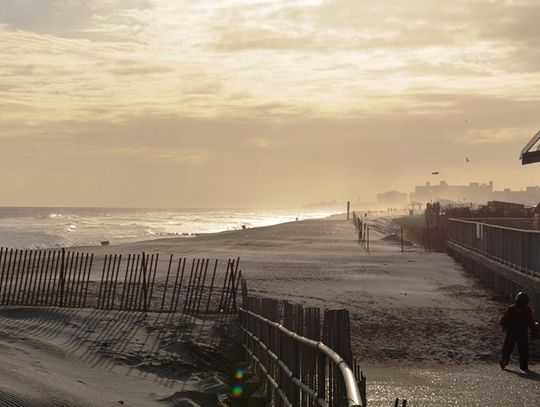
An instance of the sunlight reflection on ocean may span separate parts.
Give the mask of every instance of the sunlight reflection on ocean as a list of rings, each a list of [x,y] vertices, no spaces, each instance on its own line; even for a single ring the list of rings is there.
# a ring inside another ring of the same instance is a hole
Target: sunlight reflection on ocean
[[[213,209],[131,209],[109,208],[10,208],[0,208],[0,246],[18,248],[41,248],[98,245],[101,241],[108,240],[115,243],[179,236],[187,237],[196,234],[210,233],[238,229],[245,225],[249,228],[271,225],[301,219],[321,218],[334,214],[336,210],[253,210]]]

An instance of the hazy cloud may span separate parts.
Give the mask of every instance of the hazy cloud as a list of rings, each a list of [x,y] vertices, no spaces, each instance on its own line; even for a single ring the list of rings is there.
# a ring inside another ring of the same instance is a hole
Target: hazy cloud
[[[135,19],[130,19],[131,11],[150,8],[152,3],[148,0],[0,0],[0,22],[15,30],[22,30],[45,34],[50,34],[65,37],[84,37],[85,30],[89,29],[97,32],[99,27],[103,27],[106,23],[119,24],[133,24]]]
[[[531,131],[527,128],[504,128],[502,129],[482,129],[468,130],[465,135],[459,136],[456,138],[456,142],[467,144],[496,144],[503,143],[514,140],[524,141],[529,135]]]
[[[540,106],[540,53],[537,26],[540,16],[539,2],[520,0],[458,0],[451,2],[415,0],[369,2],[354,0],[233,0],[225,2],[210,0],[121,0],[63,1],[0,0],[0,175],[9,180],[4,187],[5,204],[86,204],[175,206],[175,202],[208,205],[218,201],[231,205],[244,204],[302,202],[309,200],[354,198],[362,191],[371,196],[384,188],[408,190],[413,183],[423,183],[434,168],[448,174],[447,182],[490,179],[514,186],[537,182],[537,172],[520,167],[516,154],[537,129]],[[69,192],[63,186],[81,179],[89,180],[88,188]],[[35,203],[20,187],[21,183],[37,190]],[[141,197],[139,183],[145,183],[152,192]],[[471,157],[474,164],[464,167],[464,156]],[[48,185],[48,176],[61,179]],[[169,189],[172,184],[181,186],[182,191]]]

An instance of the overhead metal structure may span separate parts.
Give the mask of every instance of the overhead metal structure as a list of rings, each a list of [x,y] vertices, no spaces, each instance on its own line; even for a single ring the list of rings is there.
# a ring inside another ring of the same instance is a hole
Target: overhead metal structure
[[[540,162],[540,130],[536,134],[522,150],[520,158],[523,165]],[[535,150],[532,149],[537,146]]]

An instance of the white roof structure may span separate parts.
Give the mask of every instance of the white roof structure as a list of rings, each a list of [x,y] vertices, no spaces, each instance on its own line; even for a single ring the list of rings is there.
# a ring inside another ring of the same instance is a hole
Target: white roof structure
[[[520,158],[522,162],[522,166],[527,164],[540,162],[540,130],[536,134],[522,150]],[[536,144],[537,148],[533,150]]]

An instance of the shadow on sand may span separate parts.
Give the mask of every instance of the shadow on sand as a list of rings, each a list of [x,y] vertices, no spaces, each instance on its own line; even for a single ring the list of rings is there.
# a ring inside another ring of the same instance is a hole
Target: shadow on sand
[[[526,372],[519,370],[513,370],[505,367],[504,371],[518,376],[524,379],[534,381],[540,382],[540,374],[534,371],[530,370]]]

